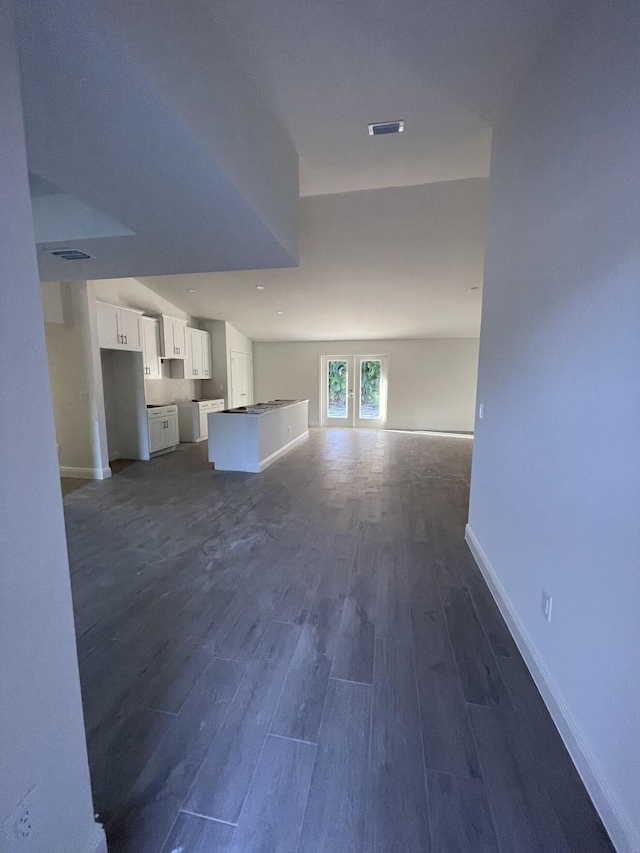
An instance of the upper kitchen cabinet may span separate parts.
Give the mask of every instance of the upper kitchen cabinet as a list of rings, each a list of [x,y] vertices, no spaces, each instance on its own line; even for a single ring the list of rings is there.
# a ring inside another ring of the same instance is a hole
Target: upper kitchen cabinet
[[[155,318],[143,316],[141,320],[143,343],[143,356],[145,379],[156,379],[162,377],[162,370],[160,358],[160,322]]]
[[[211,378],[211,337],[208,332],[198,329],[187,327],[187,338],[188,354],[186,364],[187,368],[186,373],[186,378],[201,379],[207,379]]]
[[[187,355],[187,325],[185,320],[165,315],[160,316],[160,327],[161,357],[167,359],[175,359],[184,360]]]
[[[107,349],[137,351],[142,351],[141,311],[123,308],[100,302],[97,302],[98,335],[100,348]]]

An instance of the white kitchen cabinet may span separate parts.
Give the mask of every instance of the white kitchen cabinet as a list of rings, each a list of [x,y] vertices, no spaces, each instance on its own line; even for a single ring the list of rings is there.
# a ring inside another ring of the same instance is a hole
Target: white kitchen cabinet
[[[160,322],[155,318],[143,316],[141,319],[141,323],[143,343],[143,353],[144,373],[146,379],[157,379],[162,377],[162,372],[160,356]]]
[[[211,342],[211,335],[207,332],[203,332],[202,335],[203,371],[204,378],[209,380],[212,376],[212,365]]]
[[[161,358],[183,360],[187,357],[187,328],[186,321],[166,315],[162,315],[159,319],[160,325]]]
[[[187,337],[187,348],[186,373],[185,378],[200,379],[207,379],[211,378],[211,337],[208,332],[198,329],[187,327],[186,331]]]
[[[176,404],[178,408],[179,434],[180,440],[186,442],[196,442],[206,439],[208,435],[208,413],[223,411],[225,407],[224,399],[215,399],[213,400],[182,401]]]
[[[178,410],[176,405],[150,407],[147,411],[149,435],[149,446],[151,454],[169,451],[179,444]]]
[[[109,349],[135,351],[142,351],[141,317],[143,312],[116,306],[100,302],[96,302],[97,311],[99,346],[104,349]]]

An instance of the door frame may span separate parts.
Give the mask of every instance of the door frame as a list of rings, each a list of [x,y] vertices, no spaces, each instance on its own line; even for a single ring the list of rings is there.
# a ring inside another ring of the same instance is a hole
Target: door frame
[[[320,356],[319,383],[320,387],[319,402],[320,406],[319,419],[320,426],[327,427],[384,429],[388,416],[388,390],[389,358],[388,354],[358,354],[349,355],[339,354],[324,354]],[[360,386],[360,366],[362,362],[369,360],[381,360],[380,410],[383,417],[377,419],[359,418]],[[351,382],[347,382],[347,418],[329,418],[327,411],[328,396],[326,379],[329,361],[346,361],[352,377]]]

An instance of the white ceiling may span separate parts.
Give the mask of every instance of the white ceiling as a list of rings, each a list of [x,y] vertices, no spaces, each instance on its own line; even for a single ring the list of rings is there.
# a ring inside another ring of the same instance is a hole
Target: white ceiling
[[[28,161],[40,222],[39,261],[41,278],[101,278],[289,265],[297,263],[298,156],[286,132],[221,43],[198,0],[185,0],[180,5],[141,0],[15,0]],[[69,263],[46,252],[62,246],[86,251],[93,258]],[[93,210],[94,227],[101,218],[104,228],[81,232],[76,212]],[[42,185],[58,188],[61,194],[41,194]]]
[[[178,4],[140,0],[17,0],[30,170],[135,233],[73,243],[96,257],[73,264],[74,278],[139,277],[190,312],[213,318],[220,312],[255,339],[469,336],[479,332],[481,276],[492,119],[506,110],[568,0],[206,0],[183,0]],[[407,128],[401,136],[369,137],[367,123],[404,118]],[[70,263],[40,254],[42,278],[71,278]],[[298,154],[300,189],[300,268],[290,268],[296,257],[295,209]],[[256,303],[255,283],[268,286]],[[276,302],[286,313],[275,320]],[[263,272],[224,272],[260,268]]]
[[[297,0],[221,0],[215,4],[215,22],[227,46],[287,129],[300,156],[300,266],[296,269],[220,273],[147,279],[145,283],[195,316],[225,318],[254,340],[319,340],[478,336],[480,324],[483,253],[491,140],[490,120],[508,108],[522,74],[526,73],[561,4],[548,0],[403,0],[326,0],[301,3]],[[372,138],[367,133],[368,122],[405,119],[404,134]]]
[[[215,21],[227,44],[287,128],[300,157],[300,191],[302,196],[484,176],[489,175],[490,121],[506,108],[562,4],[554,0],[319,0],[310,3],[297,0],[216,0]],[[368,122],[406,119],[406,132],[401,136],[370,138],[367,133]]]
[[[300,264],[299,268],[143,278],[142,282],[194,317],[224,318],[254,340],[337,340],[442,337],[474,337],[479,335],[481,289],[483,269],[484,224],[489,180],[480,178],[391,189],[382,189],[303,198],[300,207]]]

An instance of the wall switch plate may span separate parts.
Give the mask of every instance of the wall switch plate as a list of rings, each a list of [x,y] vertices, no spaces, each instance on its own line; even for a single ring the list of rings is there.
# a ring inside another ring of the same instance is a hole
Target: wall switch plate
[[[483,419],[484,411],[484,403],[480,403],[479,406],[478,411],[478,415],[479,419]]]
[[[547,622],[551,623],[552,611],[552,605],[553,599],[547,592],[543,590],[542,594],[542,598],[541,605],[542,612]]]

